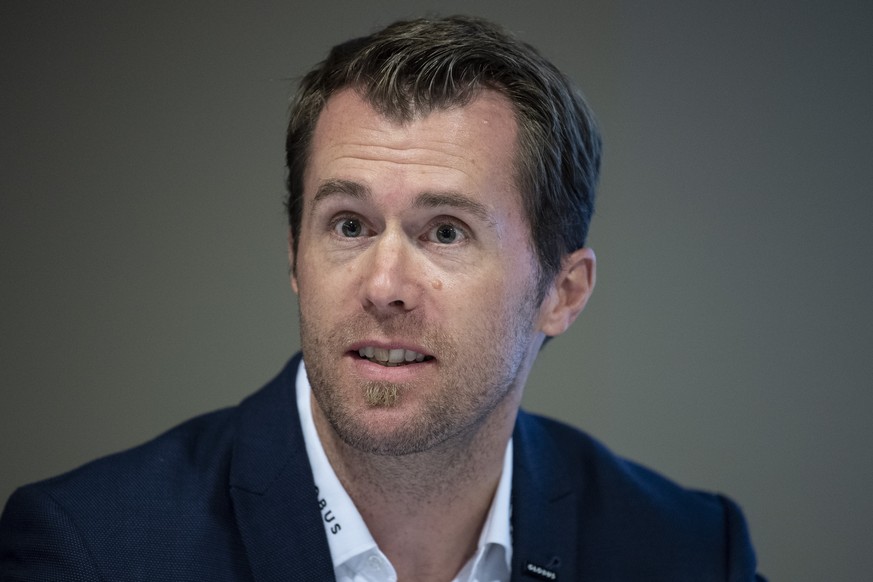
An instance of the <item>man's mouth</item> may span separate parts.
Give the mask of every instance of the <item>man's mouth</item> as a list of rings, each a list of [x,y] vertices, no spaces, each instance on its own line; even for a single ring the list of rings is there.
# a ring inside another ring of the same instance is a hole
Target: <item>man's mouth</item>
[[[360,357],[381,365],[391,367],[423,362],[434,358],[411,350],[401,349],[387,349],[368,346],[357,350]]]

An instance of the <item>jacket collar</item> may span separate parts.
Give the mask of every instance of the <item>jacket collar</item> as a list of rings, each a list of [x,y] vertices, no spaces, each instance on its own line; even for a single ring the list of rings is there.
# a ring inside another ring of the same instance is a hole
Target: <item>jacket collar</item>
[[[275,379],[240,405],[230,471],[230,492],[236,517],[254,578],[258,582],[275,582],[291,580],[334,580],[334,574],[325,532],[317,506],[316,491],[299,423],[294,391],[294,377],[301,358],[298,353]]]
[[[579,524],[575,516],[578,491],[574,490],[566,468],[567,460],[560,456],[553,440],[538,421],[530,415],[520,410],[514,432],[514,466],[512,496],[512,520],[513,542],[512,581],[555,580],[569,581],[577,579],[575,548]]]

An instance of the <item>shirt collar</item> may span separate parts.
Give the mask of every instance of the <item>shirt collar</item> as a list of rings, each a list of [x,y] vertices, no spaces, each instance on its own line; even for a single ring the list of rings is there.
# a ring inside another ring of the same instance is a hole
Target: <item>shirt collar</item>
[[[507,570],[511,571],[512,544],[510,527],[511,501],[511,489],[513,466],[513,441],[510,437],[506,448],[501,476],[479,540],[477,555],[490,544],[495,544],[503,547]]]
[[[335,570],[357,556],[379,549],[359,512],[337,477],[327,457],[317,433],[312,415],[311,402],[311,388],[302,359],[296,377],[296,395],[299,415],[307,454],[309,459],[318,493],[317,497]],[[478,562],[492,543],[503,547],[507,570],[511,568],[512,547],[510,525],[513,442],[510,437],[506,448],[501,476],[484,525],[480,537],[474,561]]]
[[[337,477],[327,457],[315,427],[310,404],[311,389],[304,365],[301,361],[296,380],[298,410],[307,454],[309,459],[318,493],[317,497],[334,567],[337,568],[350,559],[369,550],[376,549],[377,545],[356,507]]]

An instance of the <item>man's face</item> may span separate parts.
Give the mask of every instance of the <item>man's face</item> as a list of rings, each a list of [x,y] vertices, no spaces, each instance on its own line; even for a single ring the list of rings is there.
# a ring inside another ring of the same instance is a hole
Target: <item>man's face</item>
[[[495,410],[514,415],[526,376],[542,339],[535,302],[538,269],[515,180],[516,122],[509,102],[496,92],[486,91],[466,106],[439,111],[402,125],[381,116],[350,89],[330,97],[316,125],[304,181],[304,199],[293,286],[299,297],[302,348],[315,399],[314,414],[327,420],[345,442],[361,450],[391,455],[419,452],[482,427]]]

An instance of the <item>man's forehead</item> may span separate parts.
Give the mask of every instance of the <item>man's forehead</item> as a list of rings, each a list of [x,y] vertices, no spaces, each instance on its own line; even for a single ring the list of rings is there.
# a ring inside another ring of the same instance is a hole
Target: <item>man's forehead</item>
[[[517,146],[517,124],[513,110],[507,98],[495,91],[484,91],[471,102],[461,106],[435,110],[427,114],[405,122],[383,115],[364,99],[357,91],[346,89],[331,96],[320,113],[312,135],[305,172],[310,175],[314,167],[323,168],[325,164],[345,156],[377,156],[400,163],[420,163],[424,166],[453,168],[480,177],[485,173],[515,174]]]

